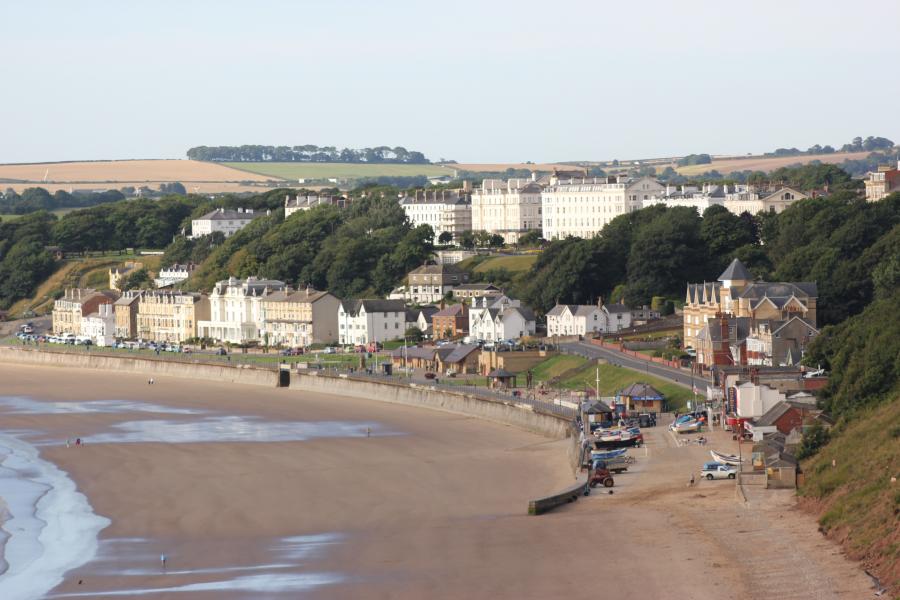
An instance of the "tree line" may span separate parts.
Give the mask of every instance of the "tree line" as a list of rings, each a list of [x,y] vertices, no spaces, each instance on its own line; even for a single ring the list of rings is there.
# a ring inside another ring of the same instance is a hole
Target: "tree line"
[[[41,210],[49,211],[66,208],[75,208],[86,207],[123,200],[126,196],[119,191],[113,190],[101,192],[80,192],[70,193],[59,189],[51,195],[45,188],[36,187],[26,189],[20,194],[11,189],[7,189],[0,197],[0,213],[7,214],[24,214]]]
[[[831,145],[823,145],[816,144],[810,147],[805,151],[800,150],[795,147],[789,148],[779,148],[771,152],[765,153],[765,156],[784,156],[830,154],[837,152],[844,153],[870,151],[868,152],[891,150],[894,146],[894,142],[889,139],[883,137],[869,136],[864,139],[858,135],[848,143],[844,144],[837,150]]]
[[[890,282],[896,269],[896,254],[891,254],[900,218],[900,193],[876,203],[866,203],[856,191],[839,191],[828,196],[799,201],[780,214],[733,215],[721,206],[711,206],[701,217],[693,208],[655,206],[618,217],[604,227],[599,236],[591,239],[572,238],[549,243],[530,270],[513,279],[511,290],[540,311],[546,311],[557,303],[593,303],[599,297],[632,305],[649,304],[655,295],[682,302],[687,282],[714,281],[734,256],[741,259],[756,276],[770,281],[817,281],[819,288],[819,326],[835,324],[863,311],[876,294],[878,276]]]
[[[401,146],[393,147],[383,146],[357,149],[349,148],[338,149],[332,146],[321,147],[314,145],[282,146],[248,145],[239,146],[202,146],[190,148],[187,152],[187,157],[192,160],[223,162],[327,162],[389,164],[429,164],[430,162],[422,152],[408,150]]]

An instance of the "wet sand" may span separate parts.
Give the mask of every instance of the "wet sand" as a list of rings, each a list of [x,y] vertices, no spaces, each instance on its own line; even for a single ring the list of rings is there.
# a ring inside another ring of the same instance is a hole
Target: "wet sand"
[[[736,504],[731,482],[709,482],[688,490],[684,484],[690,472],[705,460],[701,448],[676,448],[662,427],[650,430],[647,454],[633,471],[617,477],[613,495],[598,492],[552,514],[532,518],[525,514],[529,498],[552,492],[574,481],[565,456],[565,444],[495,423],[455,415],[376,402],[266,388],[164,378],[148,387],[146,377],[108,372],[0,365],[1,394],[53,401],[126,400],[271,421],[320,421],[379,424],[374,436],[355,435],[288,442],[157,443],[91,443],[92,437],[117,431],[116,424],[138,420],[197,421],[203,415],[146,413],[0,414],[4,428],[43,430],[60,443],[41,447],[42,456],[67,471],[98,513],[113,522],[102,533],[99,557],[68,576],[54,594],[102,598],[105,591],[156,598],[187,598],[214,591],[213,597],[408,598],[691,598],[700,600],[755,598],[756,574],[748,575],[738,562],[745,550],[729,512],[752,511],[758,530],[778,513]],[[791,598],[857,598],[869,593],[854,576],[855,566],[838,556],[803,556],[806,548],[821,555],[814,526],[805,527],[798,512],[783,515],[795,526],[778,530],[790,547],[806,559],[812,572],[828,568],[832,577],[843,576],[833,596],[796,595]],[[82,448],[65,448],[66,437],[84,437],[89,442]],[[158,562],[161,552],[168,556],[165,573]]]

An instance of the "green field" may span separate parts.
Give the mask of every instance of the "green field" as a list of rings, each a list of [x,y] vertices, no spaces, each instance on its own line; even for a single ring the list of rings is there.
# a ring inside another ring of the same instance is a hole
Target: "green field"
[[[646,383],[651,385],[663,394],[667,401],[669,409],[686,407],[686,402],[693,399],[692,391],[657,377],[622,367],[605,364],[599,366],[600,372],[600,396],[613,396],[618,391],[634,383]],[[576,389],[595,388],[597,364],[591,363],[573,375],[562,382],[562,386],[569,389]]]
[[[289,180],[308,179],[327,179],[331,178],[346,179],[386,176],[430,176],[453,175],[452,169],[436,165],[378,164],[333,163],[250,162],[228,162],[223,164],[232,168],[275,178]]]
[[[585,359],[574,355],[556,355],[536,365],[532,370],[535,381],[548,381],[557,377],[570,370],[585,366],[589,362]]]
[[[79,210],[79,208],[62,208],[48,211],[60,218],[66,214],[75,210]],[[6,222],[18,219],[26,215],[16,214],[0,214],[0,220]]]
[[[475,272],[486,272],[491,270],[503,268],[511,272],[521,272],[529,270],[536,261],[538,256],[537,254],[528,254],[526,255],[503,255],[487,257],[479,256],[468,259],[459,263],[459,267],[465,270],[471,269]]]

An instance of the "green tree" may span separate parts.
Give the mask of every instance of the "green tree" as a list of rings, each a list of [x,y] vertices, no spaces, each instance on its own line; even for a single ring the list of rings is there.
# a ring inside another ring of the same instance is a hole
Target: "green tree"
[[[443,245],[450,244],[453,240],[453,234],[447,231],[445,231],[440,234],[438,238],[438,242]]]

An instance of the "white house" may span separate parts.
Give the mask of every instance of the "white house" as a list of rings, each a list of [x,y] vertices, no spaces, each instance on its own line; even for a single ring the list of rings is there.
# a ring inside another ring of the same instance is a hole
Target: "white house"
[[[469,336],[474,339],[488,341],[515,339],[534,334],[536,325],[534,315],[531,309],[522,306],[519,300],[512,300],[505,296],[486,296],[478,298],[473,298],[473,304],[469,311]]]
[[[562,239],[568,237],[590,238],[596,235],[605,225],[618,216],[641,209],[644,202],[661,193],[665,188],[652,178],[646,177],[635,179],[619,176],[610,176],[601,178],[573,177],[567,180],[552,176],[551,184],[541,192],[543,238],[548,239]]]
[[[209,296],[210,308],[210,320],[201,320],[197,322],[198,336],[238,344],[259,340],[264,326],[264,316],[260,301],[273,292],[284,290],[286,286],[284,282],[276,280],[263,280],[252,277],[242,280],[232,277],[218,282]]]
[[[558,335],[565,336],[575,335],[582,336],[592,333],[606,333],[609,328],[609,315],[604,306],[600,305],[573,305],[559,304],[547,312],[547,332],[548,336]]]
[[[371,342],[382,342],[401,338],[405,335],[406,323],[406,308],[403,300],[357,299],[357,300],[343,300],[338,308],[338,331],[339,343],[348,345],[353,344],[367,344]]]
[[[413,226],[427,224],[433,229],[436,240],[442,233],[447,232],[453,235],[455,240],[461,232],[472,230],[472,211],[471,200],[467,194],[463,192],[442,190],[430,192],[417,190],[414,195],[404,197],[399,203]]]
[[[495,179],[485,179],[480,187],[475,189],[472,196],[472,229],[476,231],[485,231],[503,236],[505,243],[517,243],[520,236],[530,230],[540,229],[542,205],[541,194],[541,186],[533,179],[511,179],[507,181]]]
[[[219,208],[191,221],[191,238],[193,239],[221,231],[227,237],[232,235],[261,215],[254,213],[253,209],[247,209],[239,208],[235,210]]]
[[[745,212],[754,215],[760,212],[769,212],[780,213],[796,201],[808,198],[806,194],[785,186],[777,189],[758,189],[753,186],[737,186],[734,192],[726,194],[724,205],[730,212],[739,215]]]
[[[632,323],[632,310],[623,304],[611,304],[603,306],[607,316],[608,322],[607,333],[615,333],[623,329],[631,327]]]
[[[785,394],[778,390],[767,385],[759,385],[749,381],[736,385],[736,412],[739,417],[747,419],[759,418],[780,402],[785,400]]]
[[[726,194],[730,192],[728,186],[721,186],[713,184],[704,184],[702,188],[684,185],[678,187],[666,185],[664,192],[652,195],[649,199],[642,200],[641,206],[645,208],[658,204],[662,204],[668,207],[688,207],[693,208],[702,216],[706,209],[714,205],[724,205]]]
[[[171,286],[188,279],[195,268],[195,264],[174,264],[170,266],[162,268],[159,273],[157,278],[153,279],[157,288],[163,288]]]
[[[351,201],[347,198],[342,196],[330,196],[308,195],[306,196],[298,195],[292,198],[290,195],[286,195],[284,206],[285,218],[286,219],[298,211],[306,211],[321,205],[328,205],[343,208],[349,206]]]
[[[114,306],[113,304],[101,304],[97,307],[98,311],[83,317],[81,325],[81,334],[90,338],[98,346],[110,346],[115,342],[116,324]]]

